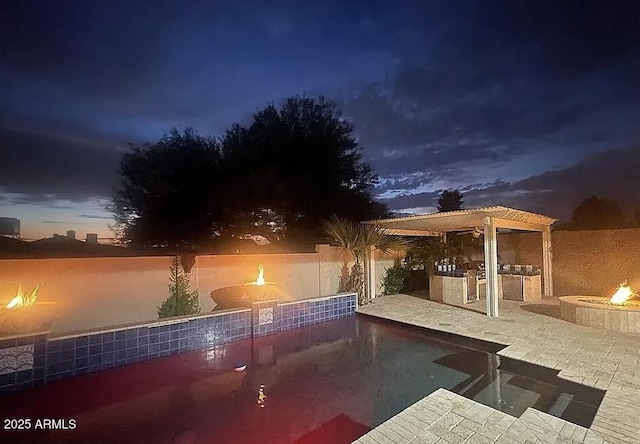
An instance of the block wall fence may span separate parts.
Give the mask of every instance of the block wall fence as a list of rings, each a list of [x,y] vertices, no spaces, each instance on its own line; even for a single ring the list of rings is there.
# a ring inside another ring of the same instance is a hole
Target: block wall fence
[[[0,259],[0,306],[5,305],[14,295],[19,284],[26,292],[38,285],[38,305],[30,308],[52,321],[52,334],[60,334],[126,324],[157,320],[157,309],[169,295],[168,289],[172,257],[131,257],[55,259]],[[273,297],[282,303],[337,294],[342,254],[339,248],[326,245],[318,245],[315,253],[247,255],[199,255],[191,272],[191,288],[199,290],[201,313],[212,312],[216,305],[210,296],[211,291],[225,287],[240,286],[257,278],[259,264],[263,264],[266,280],[275,283]],[[376,259],[376,276],[379,285],[386,268],[392,266],[394,257],[378,255]],[[2,332],[2,317],[0,312],[0,332]]]
[[[555,296],[580,295],[611,296],[619,284],[625,281],[634,289],[640,290],[640,229],[620,229],[614,230],[564,231],[552,231],[553,279]],[[515,232],[498,235],[498,254],[508,263],[542,265],[542,237],[540,233]]]

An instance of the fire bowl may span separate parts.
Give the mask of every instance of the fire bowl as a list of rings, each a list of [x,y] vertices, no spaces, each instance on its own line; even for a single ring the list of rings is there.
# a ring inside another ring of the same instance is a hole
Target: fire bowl
[[[273,284],[257,285],[246,284],[236,286],[224,287],[213,290],[209,295],[216,304],[216,309],[227,309],[243,307],[251,307],[252,303],[257,302],[276,299],[284,301],[291,300],[288,296],[281,291]]]
[[[632,299],[620,305],[611,303],[610,298],[593,296],[565,296],[559,298],[560,302],[560,315],[563,320],[582,325],[614,331],[636,333],[640,333],[640,301]]]
[[[0,310],[0,340],[8,338],[26,335],[31,335],[45,333],[50,331],[52,326],[51,316],[43,310],[39,310],[39,307],[28,306],[19,308],[14,310],[4,308]]]

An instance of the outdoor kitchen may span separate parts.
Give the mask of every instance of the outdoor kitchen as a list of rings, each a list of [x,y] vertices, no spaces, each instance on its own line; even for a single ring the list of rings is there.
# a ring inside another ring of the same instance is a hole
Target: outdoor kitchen
[[[486,299],[486,274],[483,262],[477,266],[448,264],[444,262],[437,264],[430,277],[429,292],[431,300],[453,305],[463,305]],[[499,299],[528,302],[542,300],[541,271],[540,267],[531,265],[511,264],[499,264],[497,282]]]

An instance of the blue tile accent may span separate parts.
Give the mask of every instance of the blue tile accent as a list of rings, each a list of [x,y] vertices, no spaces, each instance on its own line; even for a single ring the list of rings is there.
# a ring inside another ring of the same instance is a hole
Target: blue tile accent
[[[89,341],[89,346],[94,345],[101,345],[102,343],[102,335],[100,334],[93,334],[88,337]]]
[[[0,375],[0,387],[1,387],[9,385],[14,385],[16,382],[16,373],[14,372],[15,373],[11,373]]]
[[[60,350],[60,341],[58,340],[52,340],[54,341],[49,341],[47,344],[47,351],[55,351]]]
[[[113,363],[115,360],[115,353],[113,352],[107,352],[102,355],[102,362],[105,363]]]
[[[102,334],[102,342],[103,344],[108,343],[113,343],[115,340],[115,332],[107,332]]]
[[[255,303],[252,308],[243,311],[197,318],[160,326],[128,328],[111,332],[81,335],[74,338],[47,341],[45,334],[27,338],[20,338],[20,343],[34,344],[34,369],[21,374],[18,381],[17,373],[0,376],[0,391],[13,390],[74,375],[78,375],[168,355],[254,337],[260,337],[286,330],[355,314],[356,295],[342,295],[323,300],[308,300],[282,306],[273,301]],[[259,309],[273,308],[272,323],[259,325]],[[0,340],[0,348],[14,346],[19,340]]]
[[[71,349],[72,350],[64,350],[60,352],[60,361],[73,361],[75,357],[75,350]]]
[[[0,340],[0,349],[4,348],[13,347],[17,345],[17,339],[15,338],[10,339]]]
[[[78,347],[80,348],[76,348],[75,353],[76,358],[80,357],[84,357],[88,356],[89,352],[89,348],[87,347]]]
[[[76,369],[85,368],[88,366],[88,357],[84,356],[86,357],[80,357],[75,359],[75,367]]]
[[[16,372],[16,383],[19,384],[27,382],[32,382],[34,378],[33,374],[33,370],[26,370],[22,371]]]
[[[27,337],[22,337],[15,339],[15,345],[19,346],[22,345],[26,345],[33,344],[34,342],[34,337],[32,336],[25,336]]]

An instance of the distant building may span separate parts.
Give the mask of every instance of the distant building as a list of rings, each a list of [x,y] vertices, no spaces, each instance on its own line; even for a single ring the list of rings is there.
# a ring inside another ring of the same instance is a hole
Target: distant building
[[[20,220],[15,218],[10,218],[0,217],[0,236],[8,236],[18,238],[20,237]]]
[[[76,232],[73,230],[68,230],[67,233],[67,237],[71,239],[75,239],[76,237]]]
[[[86,244],[98,244],[98,235],[95,233],[87,233],[86,238]]]

